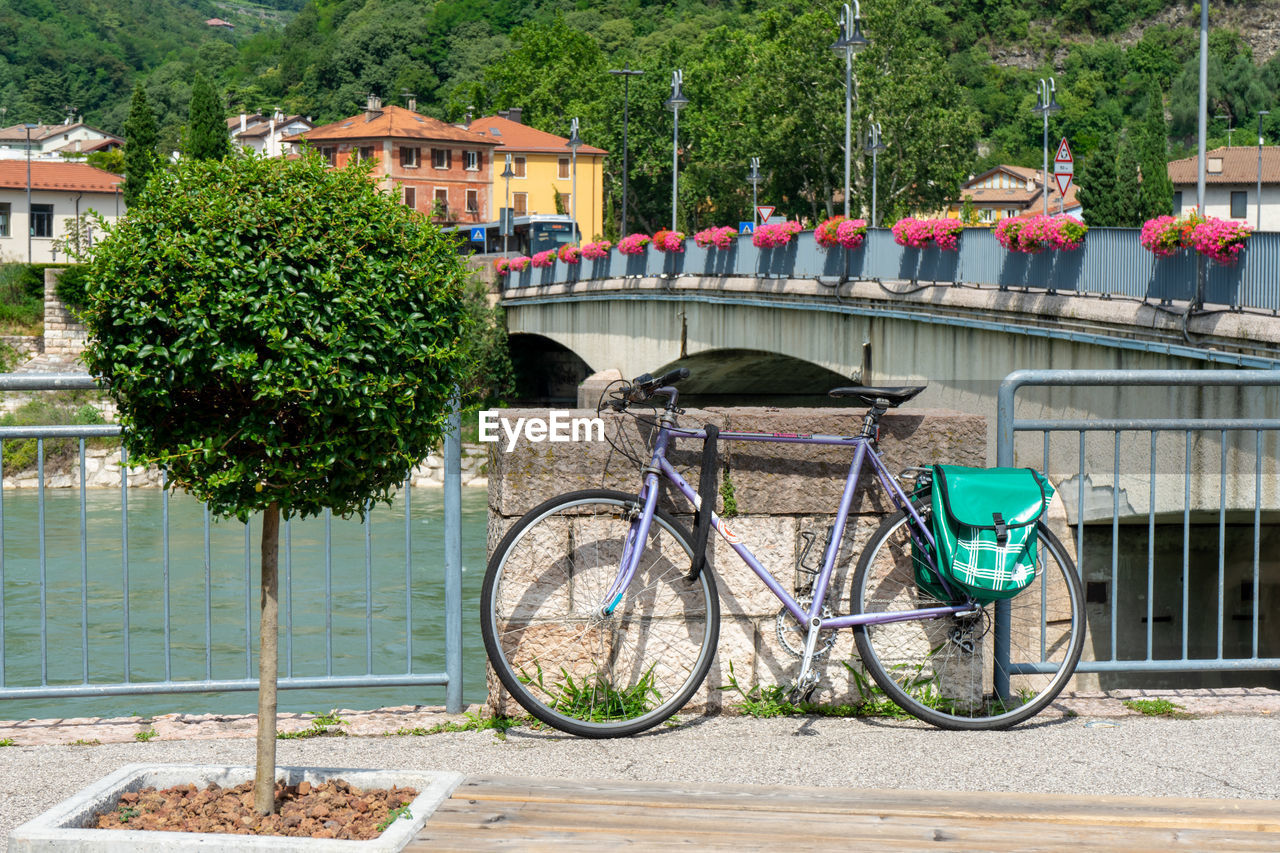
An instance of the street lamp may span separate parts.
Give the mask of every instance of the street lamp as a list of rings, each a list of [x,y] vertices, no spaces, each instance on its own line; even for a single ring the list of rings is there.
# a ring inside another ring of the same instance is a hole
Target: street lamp
[[[580,241],[578,223],[576,215],[576,152],[582,144],[578,131],[579,125],[579,119],[575,117],[571,121],[571,133],[566,145],[571,149],[571,214],[573,221],[575,243]]]
[[[1215,114],[1214,119],[1225,119],[1228,123],[1228,148],[1231,148],[1231,135],[1233,130],[1232,123],[1232,116],[1221,114]]]
[[[511,154],[505,154],[505,168],[499,176],[505,179],[506,193],[506,203],[502,215],[500,224],[503,237],[503,253],[505,257],[508,253],[508,237],[512,229],[512,216],[510,192],[510,179],[515,176],[513,168],[513,159]]]
[[[1271,111],[1260,110],[1258,116],[1258,158],[1257,181],[1257,209],[1255,230],[1261,230],[1262,190],[1261,174],[1262,170],[1262,159],[1263,137],[1262,132],[1263,116],[1269,115]]]
[[[1054,78],[1050,77],[1047,82],[1043,78],[1039,82],[1038,99],[1036,104],[1033,108],[1033,112],[1043,115],[1043,149],[1044,153],[1043,170],[1043,183],[1044,215],[1049,215],[1048,197],[1049,193],[1048,174],[1048,115],[1061,111],[1061,106],[1056,101],[1056,87]]]
[[[745,180],[752,185],[753,202],[752,206],[753,214],[753,224],[758,224],[758,200],[757,193],[759,184],[763,179],[759,169],[759,157],[752,157],[750,163],[750,171]]]
[[[34,223],[32,203],[31,151],[31,142],[30,138],[31,130],[39,125],[30,122],[24,124],[26,143],[25,147],[26,155],[26,190],[28,237],[28,264],[32,264],[32,239],[34,231]]]
[[[871,152],[873,160],[873,171],[871,225],[874,229],[877,225],[877,188],[878,152],[887,149],[882,140],[881,124],[877,123],[871,123],[869,131],[867,150]]]
[[[623,150],[622,190],[621,237],[627,237],[627,215],[628,155],[628,116],[629,82],[630,77],[643,74],[643,70],[631,69],[627,66],[620,70],[610,70],[609,73],[622,76],[624,80]]]
[[[844,53],[846,61],[846,99],[844,183],[844,216],[849,216],[851,188],[851,118],[852,110],[852,55],[868,47],[869,43],[861,31],[859,0],[855,0],[852,13],[849,4],[844,4],[840,24],[840,37],[830,46],[833,50]]]
[[[672,72],[672,95],[663,105],[672,111],[674,119],[673,128],[673,166],[672,189],[672,219],[671,230],[676,232],[677,228],[678,161],[678,122],[679,110],[688,104],[689,100],[683,95],[681,88],[683,80],[683,73],[680,68]]]

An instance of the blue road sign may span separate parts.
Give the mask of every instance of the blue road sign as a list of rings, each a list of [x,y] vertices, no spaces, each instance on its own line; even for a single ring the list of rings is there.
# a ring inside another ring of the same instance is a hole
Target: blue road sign
[[[754,231],[754,223],[750,221],[741,221],[739,224],[739,234],[752,234]]]
[[[470,241],[483,242],[485,239],[485,228],[480,227],[470,229]]]

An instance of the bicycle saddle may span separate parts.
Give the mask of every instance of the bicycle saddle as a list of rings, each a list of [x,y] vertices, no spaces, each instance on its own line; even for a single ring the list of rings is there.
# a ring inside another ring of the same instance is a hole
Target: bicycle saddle
[[[877,401],[884,401],[888,408],[894,408],[912,399],[928,386],[876,387],[855,386],[835,388],[827,393],[832,397],[852,397],[867,406],[871,407],[876,405]]]

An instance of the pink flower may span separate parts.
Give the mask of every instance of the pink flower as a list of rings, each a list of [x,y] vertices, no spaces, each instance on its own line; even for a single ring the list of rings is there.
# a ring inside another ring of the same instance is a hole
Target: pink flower
[[[653,247],[658,251],[664,252],[683,253],[686,236],[683,232],[661,229],[653,234],[652,241]]]
[[[552,266],[556,257],[556,250],[552,249],[536,253],[532,258],[531,262],[533,267],[539,267],[543,268]]]
[[[759,226],[755,229],[752,239],[753,245],[760,248],[771,248],[785,245],[803,229],[799,221],[787,221],[781,223],[771,224],[767,223]]]
[[[567,264],[575,264],[579,263],[581,252],[580,248],[569,244],[565,244],[560,247],[557,253],[558,258],[563,262]]]
[[[1081,221],[1069,216],[1045,216],[1037,214],[1004,219],[996,226],[995,235],[999,243],[1008,251],[1035,254],[1045,249],[1064,250],[1074,250],[1081,246],[1088,229]]]
[[[510,259],[503,257],[495,258],[494,264],[497,274],[501,276],[504,276],[508,274],[510,267]]]
[[[897,244],[913,248],[925,248],[934,237],[932,224],[927,220],[918,220],[911,217],[906,217],[895,223],[891,230]]]
[[[626,255],[636,255],[643,254],[651,240],[650,236],[640,233],[629,234],[620,240],[618,247],[619,252]]]
[[[867,225],[866,221],[861,219],[848,219],[843,216],[835,216],[822,223],[815,231],[815,239],[819,246],[826,248],[833,248],[838,246],[848,249],[858,249],[865,240]]]
[[[608,257],[612,246],[611,241],[605,240],[584,244],[581,248],[581,256],[586,259],[591,260],[600,260]]]
[[[723,226],[721,227],[712,227],[696,233],[694,237],[696,245],[703,248],[712,247],[727,250],[736,243],[737,230],[730,226]]]
[[[517,272],[522,271],[530,265],[531,259],[526,256],[518,256],[510,259],[508,265],[510,271]]]

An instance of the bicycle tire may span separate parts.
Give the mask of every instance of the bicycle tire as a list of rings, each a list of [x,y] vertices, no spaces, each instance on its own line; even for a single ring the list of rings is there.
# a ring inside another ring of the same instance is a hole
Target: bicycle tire
[[[637,733],[667,720],[689,701],[705,679],[714,655],[719,631],[719,606],[714,579],[708,566],[691,582],[688,577],[692,547],[690,534],[666,512],[657,510],[635,577],[618,606],[608,618],[599,616],[599,605],[616,575],[632,517],[640,510],[637,496],[610,490],[585,490],[554,497],[524,515],[501,540],[488,565],[482,591],[482,633],[489,661],[501,684],[523,708],[540,721],[567,733],[590,738],[620,737]]]
[[[855,640],[863,666],[887,697],[909,714],[940,728],[958,730],[1006,729],[1037,714],[1059,694],[1073,673],[1082,653],[1085,631],[1083,592],[1076,568],[1053,533],[1039,521],[1037,576],[1031,586],[1006,601],[1010,631],[1009,662],[1023,667],[1000,667],[1010,686],[1007,698],[996,696],[993,627],[997,603],[987,604],[974,614],[855,627]],[[851,599],[855,613],[881,613],[943,605],[916,584],[905,510],[889,516],[865,547],[855,571]],[[927,499],[915,507],[928,524],[929,510]],[[1023,671],[1029,663],[1044,672]]]

